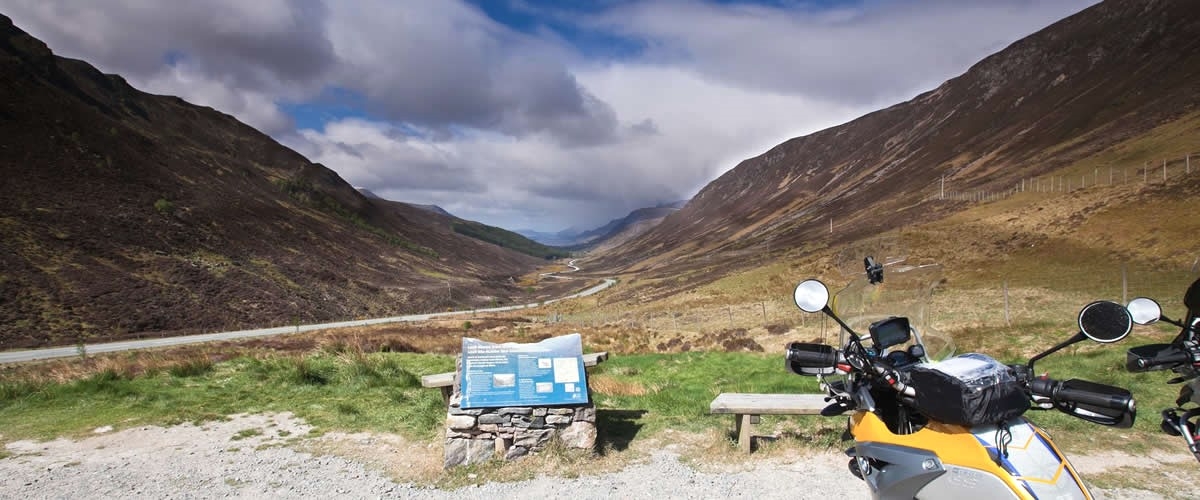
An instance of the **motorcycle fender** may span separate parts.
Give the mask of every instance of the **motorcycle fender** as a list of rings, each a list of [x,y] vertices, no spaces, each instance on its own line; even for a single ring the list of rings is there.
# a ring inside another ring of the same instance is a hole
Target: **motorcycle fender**
[[[937,467],[946,471],[931,480],[916,493],[915,498],[965,498],[966,492],[971,492],[969,498],[982,498],[979,492],[982,487],[997,494],[986,498],[1069,498],[1088,499],[1092,498],[1073,468],[1045,433],[1020,416],[1006,423],[1009,437],[1007,446],[997,446],[996,439],[1004,435],[996,425],[969,428],[932,422],[916,433],[905,435],[893,434],[875,414],[857,411],[851,418],[851,432],[855,439],[857,455],[876,459],[867,454],[878,444],[921,450],[936,457]],[[872,493],[879,497],[895,497],[889,492],[877,490],[872,483]]]

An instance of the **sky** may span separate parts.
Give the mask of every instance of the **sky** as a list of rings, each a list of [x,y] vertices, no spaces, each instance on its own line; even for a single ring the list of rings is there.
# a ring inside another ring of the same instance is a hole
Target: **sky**
[[[0,12],[62,56],[83,59],[107,73],[119,73],[141,91],[172,95],[226,112],[334,171],[351,184],[391,200],[437,205],[460,217],[510,229],[591,229],[640,208],[689,198],[722,173],[788,139],[837,125],[932,89],[1013,42],[1093,4],[1095,0],[449,0],[0,0]]]

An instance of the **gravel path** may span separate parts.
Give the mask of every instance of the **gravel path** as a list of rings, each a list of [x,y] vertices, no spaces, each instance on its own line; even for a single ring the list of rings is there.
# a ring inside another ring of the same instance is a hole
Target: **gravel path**
[[[724,465],[718,472],[703,472],[681,462],[669,446],[617,472],[575,478],[543,477],[517,482],[491,482],[449,491],[395,482],[382,472],[381,462],[392,468],[423,467],[440,462],[440,448],[391,441],[385,436],[331,434],[315,438],[305,437],[310,428],[288,414],[274,415],[236,415],[226,421],[169,427],[142,427],[115,432],[102,428],[93,436],[76,441],[62,439],[46,442],[19,441],[7,444],[8,458],[0,459],[0,498],[302,498],[325,497],[354,498],[574,498],[680,498],[853,499],[868,498],[865,486],[847,473],[843,456],[834,452],[816,453],[789,461],[757,459],[749,464]],[[1072,460],[1079,467],[1101,469],[1131,457],[1105,456]],[[1095,491],[1103,498],[1162,498],[1155,493],[1123,491]],[[351,453],[310,453],[314,442]],[[384,456],[363,459],[363,452]],[[1161,457],[1145,458],[1153,466]]]

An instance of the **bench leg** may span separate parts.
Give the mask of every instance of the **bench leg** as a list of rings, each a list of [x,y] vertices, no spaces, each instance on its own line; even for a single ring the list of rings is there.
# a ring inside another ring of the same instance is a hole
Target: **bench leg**
[[[453,392],[453,386],[444,386],[440,388],[444,403],[448,404],[451,396]]]
[[[735,432],[738,437],[738,445],[741,450],[748,454],[751,452],[751,447],[752,425],[754,419],[754,415],[744,414],[735,414]]]

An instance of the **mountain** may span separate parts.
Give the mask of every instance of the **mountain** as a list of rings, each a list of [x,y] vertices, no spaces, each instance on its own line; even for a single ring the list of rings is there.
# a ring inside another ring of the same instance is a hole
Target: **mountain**
[[[720,263],[745,267],[775,251],[832,248],[900,228],[943,219],[970,203],[943,193],[943,189],[958,193],[1008,192],[1034,182],[1080,183],[1103,168],[1133,166],[1174,153],[1181,160],[1195,143],[1183,145],[1186,137],[1195,137],[1200,99],[1200,11],[1191,0],[1124,1],[1109,0],[1070,16],[980,61],[962,75],[907,101],[825,130],[786,141],[756,157],[745,160],[703,188],[687,205],[644,234],[591,262],[593,269],[606,268],[615,272],[655,271],[663,275]],[[704,273],[710,281],[721,274]]]
[[[364,196],[370,199],[384,199],[366,188],[359,187],[354,188]]]
[[[549,233],[523,229],[516,232],[535,241],[548,245],[581,249],[593,249],[601,246],[608,247],[616,243],[605,243],[624,241],[652,227],[668,215],[686,204],[685,200],[634,210],[624,217],[612,220],[603,226],[586,230],[575,228],[570,228],[554,233]]]
[[[449,225],[429,221],[428,211],[364,196],[325,166],[314,163],[228,115],[169,96],[149,95],[130,86],[120,76],[103,74],[85,62],[55,56],[48,47],[0,16],[0,167],[4,185],[0,199],[0,348],[29,347],[172,333],[186,333],[381,316],[505,302],[526,292],[512,278],[534,270],[542,260],[456,233]]]
[[[624,243],[653,228],[665,218],[682,208],[688,201],[684,200],[635,210],[623,218],[612,220],[607,224],[598,228],[578,234],[576,245],[588,250],[596,252],[602,252],[608,249],[617,247]]]
[[[441,215],[447,217],[456,218],[456,217],[444,209],[437,205],[410,204],[409,205],[423,210]]]
[[[553,246],[565,247],[575,245],[577,237],[582,231],[573,228],[564,230],[557,232],[546,232],[529,229],[517,229],[515,232],[525,237],[542,244]]]
[[[500,228],[473,221],[462,219],[451,214],[437,205],[429,205],[387,201],[365,188],[355,188],[361,193],[369,198],[381,201],[384,205],[409,207],[421,210],[428,213],[425,217],[420,217],[431,223],[443,228],[448,228],[456,233],[528,255],[545,259],[561,258],[570,256],[569,251],[546,246],[517,233]]]

